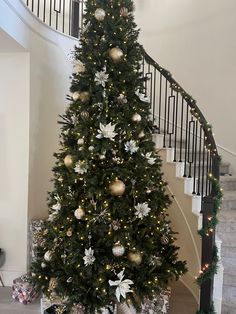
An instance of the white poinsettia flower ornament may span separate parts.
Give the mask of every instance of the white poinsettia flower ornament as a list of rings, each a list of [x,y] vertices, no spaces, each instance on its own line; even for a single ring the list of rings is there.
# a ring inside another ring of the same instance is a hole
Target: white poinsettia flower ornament
[[[104,124],[100,123],[100,130],[98,130],[98,134],[99,133],[96,137],[100,139],[103,138],[107,138],[113,140],[114,140],[114,137],[118,134],[114,132],[115,130],[115,126],[117,125],[112,125],[111,123],[107,124]]]
[[[151,210],[151,207],[150,209],[147,202],[143,202],[145,203],[138,203],[135,207],[136,210],[135,215],[139,218],[143,219],[145,216],[149,216],[148,215]]]
[[[131,155],[137,152],[139,148],[138,147],[136,144],[137,143],[133,140],[126,142],[125,145],[125,151],[130,153]]]
[[[102,85],[104,88],[109,76],[106,72],[106,68],[104,67],[103,71],[100,71],[96,72],[95,77],[95,79],[94,79],[97,85]]]
[[[85,249],[85,256],[83,258],[85,266],[92,265],[96,259],[94,256],[94,250],[92,250],[91,246],[89,249]]]
[[[117,286],[116,291],[116,297],[119,303],[120,301],[120,297],[126,298],[126,293],[131,292],[133,291],[131,290],[130,289],[130,285],[133,285],[134,283],[132,280],[126,279],[123,280],[124,276],[124,270],[123,270],[116,276],[120,279],[119,280],[113,281],[109,280],[109,285],[112,286]]]

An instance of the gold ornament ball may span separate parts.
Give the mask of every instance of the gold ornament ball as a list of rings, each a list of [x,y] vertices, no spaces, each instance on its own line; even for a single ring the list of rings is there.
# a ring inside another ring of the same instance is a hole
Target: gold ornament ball
[[[167,245],[169,242],[169,238],[166,236],[162,236],[161,238],[161,242],[163,245]]]
[[[90,98],[90,93],[87,91],[83,91],[79,93],[79,99],[83,102],[87,102]]]
[[[116,63],[120,62],[123,58],[124,55],[122,50],[120,48],[116,47],[113,48],[109,50],[109,55],[113,62]]]
[[[132,117],[132,121],[136,122],[140,122],[142,119],[141,115],[137,113],[135,113]]]
[[[49,282],[49,290],[53,290],[57,288],[58,284],[58,282],[56,278],[51,278]]]
[[[67,168],[71,167],[73,164],[73,160],[71,155],[66,155],[64,159],[64,163]]]
[[[102,21],[104,20],[106,15],[105,11],[101,8],[97,8],[99,9],[96,9],[95,14],[94,12],[95,17],[98,21]]]
[[[73,100],[76,101],[80,98],[80,93],[76,91],[76,93],[75,91],[72,95]]]
[[[140,265],[142,261],[142,254],[141,256],[140,252],[129,252],[128,257],[129,260],[134,263],[138,265]]]
[[[74,215],[76,218],[77,219],[79,220],[83,218],[85,214],[85,213],[84,209],[79,206],[79,208],[75,210]]]
[[[110,193],[114,196],[122,196],[124,194],[125,190],[125,188],[126,188],[124,183],[123,182],[123,181],[116,179],[118,180],[113,181],[110,185],[109,187]]]
[[[47,261],[51,261],[52,257],[52,252],[51,251],[47,251],[44,255],[44,259]]]
[[[114,245],[112,249],[112,252],[114,256],[118,257],[123,256],[124,252],[125,254],[125,250],[124,246],[119,243],[118,243],[114,244]]]

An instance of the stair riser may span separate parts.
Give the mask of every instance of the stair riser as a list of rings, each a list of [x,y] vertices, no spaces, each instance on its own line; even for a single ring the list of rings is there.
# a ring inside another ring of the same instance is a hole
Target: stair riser
[[[218,233],[218,236],[222,242],[222,246],[233,247],[235,247],[236,245],[236,233],[232,233],[228,232],[230,233],[222,232],[224,233]]]
[[[224,191],[232,191],[236,190],[236,180],[234,181],[224,182],[220,182],[221,186],[222,187]]]
[[[236,261],[236,247],[232,247],[224,246],[224,244],[221,248],[221,253],[223,259],[225,257],[230,258],[234,258]],[[236,283],[236,279],[235,277],[235,281]]]
[[[236,308],[234,306],[230,306],[227,304],[223,304],[222,306],[222,310],[221,314],[236,314]]]
[[[231,173],[229,171],[229,165],[220,165],[220,174],[222,175]]]
[[[225,233],[235,232],[236,234],[236,223],[234,222],[224,222],[220,223],[217,227],[217,232],[222,233],[227,232]]]
[[[236,287],[236,275],[225,273],[224,274],[224,284],[225,286],[229,286]]]
[[[223,288],[223,298],[224,302],[229,304],[233,307],[234,305],[236,309],[236,287],[228,286],[224,285]]]
[[[222,204],[222,209],[225,210],[231,210],[236,208],[236,199],[234,200],[227,200],[223,199]]]

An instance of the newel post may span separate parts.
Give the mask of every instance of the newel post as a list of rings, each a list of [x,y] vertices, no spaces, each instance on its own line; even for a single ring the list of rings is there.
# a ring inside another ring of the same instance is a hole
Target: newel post
[[[215,233],[214,231],[207,234],[209,235],[204,235],[202,238],[202,269],[208,265],[212,265],[214,251],[215,241]],[[211,307],[213,299],[213,287],[214,279],[209,279],[201,285],[200,294],[200,310],[206,313],[208,313]],[[203,202],[203,208],[202,212],[203,218],[203,227],[207,226],[209,222],[209,218],[213,216],[212,215],[214,210],[214,198],[211,196],[207,196],[209,197],[204,197]]]

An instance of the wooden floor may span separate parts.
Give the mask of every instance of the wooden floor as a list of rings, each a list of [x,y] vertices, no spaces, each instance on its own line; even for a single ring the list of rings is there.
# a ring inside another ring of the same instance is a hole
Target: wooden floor
[[[170,310],[168,314],[195,314],[197,309],[197,305],[194,299],[190,293],[185,287],[184,285],[179,282],[174,284],[171,288],[172,290],[171,295],[170,306]],[[27,305],[23,305],[19,302],[15,302],[11,297],[11,292],[10,288],[4,288],[0,287],[0,314],[40,314],[39,300],[33,304]]]
[[[170,309],[168,314],[196,314],[197,308],[197,304],[194,298],[187,288],[180,282],[175,282],[177,283],[172,284],[171,288]]]

